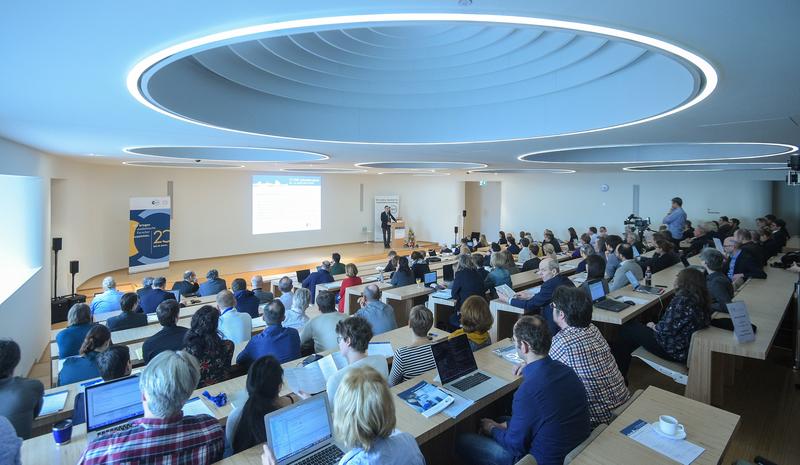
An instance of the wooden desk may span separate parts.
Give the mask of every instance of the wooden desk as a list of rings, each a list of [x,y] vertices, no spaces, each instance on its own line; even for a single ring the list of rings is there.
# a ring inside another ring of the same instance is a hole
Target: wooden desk
[[[393,307],[398,327],[403,327],[408,325],[410,311],[414,304],[414,300],[428,295],[436,291],[430,287],[427,287],[422,284],[414,284],[406,286],[390,288],[383,291],[381,301]]]
[[[638,419],[642,419],[651,423],[658,420],[659,415],[667,414],[675,417],[686,427],[687,440],[704,448],[704,452],[691,465],[718,465],[740,420],[738,415],[679,396],[650,385],[636,400],[572,461],[572,465],[673,465],[677,463],[623,435],[620,431]]]
[[[348,287],[345,294],[344,313],[348,315],[354,315],[360,308],[358,300],[364,290],[368,285],[373,284],[377,285],[379,289],[384,290],[393,287],[388,282],[377,282],[373,283],[366,283],[359,285]]]

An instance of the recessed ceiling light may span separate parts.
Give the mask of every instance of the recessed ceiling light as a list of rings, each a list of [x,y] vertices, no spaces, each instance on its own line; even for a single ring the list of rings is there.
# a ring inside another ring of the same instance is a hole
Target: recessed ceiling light
[[[563,174],[571,174],[577,171],[570,169],[542,168],[512,168],[506,169],[500,168],[498,169],[488,168],[486,169],[477,169],[468,171],[468,174],[476,173],[507,174],[525,174],[540,173]]]
[[[302,150],[259,147],[225,146],[137,146],[123,148],[124,152],[135,155],[158,157],[210,160],[221,161],[250,162],[303,162],[329,160],[329,156],[319,153]]]

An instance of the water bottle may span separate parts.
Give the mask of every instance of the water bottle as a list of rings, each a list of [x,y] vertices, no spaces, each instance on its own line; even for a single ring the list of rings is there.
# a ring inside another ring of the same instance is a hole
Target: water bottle
[[[645,273],[645,285],[647,286],[651,286],[651,282],[652,274],[650,267],[648,266]]]

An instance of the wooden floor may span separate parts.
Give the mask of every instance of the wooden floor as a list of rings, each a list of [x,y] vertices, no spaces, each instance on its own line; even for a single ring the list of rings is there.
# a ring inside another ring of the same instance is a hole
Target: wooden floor
[[[130,291],[132,283],[141,286],[141,280],[147,276],[165,276],[170,288],[172,282],[181,279],[185,270],[194,270],[201,282],[205,280],[205,273],[214,267],[229,284],[232,279],[241,277],[247,280],[249,286],[251,276],[257,274],[268,275],[278,273],[288,273],[296,270],[316,267],[324,260],[330,260],[332,253],[337,252],[342,255],[342,263],[374,260],[386,257],[388,250],[384,248],[382,243],[360,242],[297,249],[190,260],[175,261],[167,268],[132,274],[129,274],[127,268],[112,270],[90,278],[78,287],[79,292],[90,297],[96,292],[101,292],[102,281],[105,276],[114,276],[120,291]],[[420,242],[419,247],[435,247],[436,243]],[[410,254],[412,249],[396,249],[402,255]]]

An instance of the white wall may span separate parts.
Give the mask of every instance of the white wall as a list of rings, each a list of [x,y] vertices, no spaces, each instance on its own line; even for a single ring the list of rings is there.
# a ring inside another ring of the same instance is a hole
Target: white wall
[[[550,228],[561,238],[568,237],[567,228],[573,225],[580,235],[590,225],[606,225],[612,234],[623,231],[623,220],[632,212],[634,183],[640,186],[640,216],[650,216],[656,228],[669,208],[671,198],[678,196],[682,198],[689,219],[695,223],[699,220],[715,220],[721,215],[739,218],[746,227],[754,226],[754,219],[767,213],[771,208],[771,190],[769,181],[755,179],[745,174],[723,173],[577,173],[569,175],[509,175],[502,177],[502,191],[501,228],[507,231],[532,230],[535,238],[541,239],[543,229]],[[609,184],[608,192],[601,192],[601,184]]]
[[[487,238],[493,238],[499,229],[501,220],[500,214],[502,202],[501,191],[502,187],[500,182],[490,181],[481,186],[478,181],[469,181],[465,183],[465,208],[467,211],[467,215],[464,226],[464,236],[468,236],[472,231],[479,231],[487,235]]]

